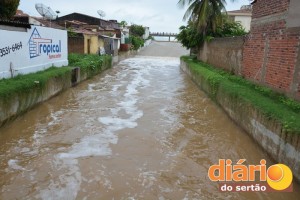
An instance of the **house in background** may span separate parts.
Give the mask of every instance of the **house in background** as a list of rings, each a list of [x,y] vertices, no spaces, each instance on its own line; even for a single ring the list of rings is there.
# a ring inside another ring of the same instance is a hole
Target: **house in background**
[[[78,34],[83,36],[84,42],[83,44],[84,54],[98,54],[99,52],[99,47],[100,49],[98,38],[98,33],[96,32],[91,31],[83,29],[79,29],[81,30],[74,30],[74,32]]]
[[[245,5],[247,6],[242,6],[240,10],[228,11],[227,14],[230,19],[236,22],[240,22],[243,27],[244,27],[246,32],[250,31],[251,24],[252,12],[252,6],[250,5]]]
[[[74,13],[67,15],[57,18],[56,22],[62,26],[63,24],[67,28],[78,34],[83,35],[84,39],[84,54],[100,54],[104,53],[114,55],[118,55],[118,50],[120,47],[120,41],[122,33],[121,32],[121,28],[119,24],[116,20],[109,20],[109,21],[94,17],[78,13]]]
[[[65,28],[63,26],[59,26],[55,21],[51,21],[43,18],[41,17],[36,17],[30,16],[22,11],[23,10],[17,10],[15,16],[13,17],[13,21],[21,22],[26,23],[32,24],[33,25],[47,27],[64,30]]]
[[[30,23],[31,25],[30,20],[30,16],[22,11],[23,10],[17,10],[16,13],[12,19],[14,21],[16,21],[26,23]]]
[[[121,28],[121,44],[125,44],[126,42],[126,40],[128,40],[130,36],[130,26],[125,26]]]
[[[106,54],[109,54],[114,56],[118,56],[118,49],[120,48],[119,44],[120,46],[120,38],[106,36],[104,35],[100,35],[99,38],[101,38],[103,40],[104,44],[104,49]]]
[[[113,36],[120,37],[121,33],[121,28],[119,24],[116,20],[105,20],[95,17],[79,13],[72,13],[64,16],[58,17],[56,21],[59,25],[67,27],[69,27],[68,21],[75,21],[79,22],[84,23],[88,26],[91,26],[95,29],[99,28],[97,29],[99,30],[94,30],[104,35],[110,36],[113,37]],[[87,27],[86,27],[84,28],[89,28]]]
[[[144,27],[145,31],[145,34],[142,36],[144,40],[147,40],[149,38],[150,34],[150,28],[148,27]]]
[[[58,25],[55,21],[51,21],[44,19],[41,17],[30,17],[29,19],[29,23],[39,26],[41,26],[57,29],[64,30],[66,29],[62,26]]]

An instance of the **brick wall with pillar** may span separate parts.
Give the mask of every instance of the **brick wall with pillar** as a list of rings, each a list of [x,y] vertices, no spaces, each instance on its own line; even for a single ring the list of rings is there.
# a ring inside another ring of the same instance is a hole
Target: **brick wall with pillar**
[[[242,69],[243,76],[260,84],[268,86],[278,91],[286,93],[287,95],[300,100],[300,26],[300,0],[254,0],[253,5],[251,31],[245,42],[243,54]]]

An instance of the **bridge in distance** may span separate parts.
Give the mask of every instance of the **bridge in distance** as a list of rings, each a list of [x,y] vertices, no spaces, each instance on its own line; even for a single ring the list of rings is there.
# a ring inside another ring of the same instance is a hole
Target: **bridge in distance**
[[[163,32],[150,32],[150,36],[151,36],[155,37],[153,36],[160,37],[168,37],[169,39],[169,41],[171,41],[171,37],[175,37],[179,34],[175,33],[171,33]]]

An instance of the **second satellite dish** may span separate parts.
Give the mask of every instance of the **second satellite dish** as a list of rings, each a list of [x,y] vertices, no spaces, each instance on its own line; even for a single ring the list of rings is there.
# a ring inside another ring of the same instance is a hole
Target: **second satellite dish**
[[[36,5],[35,3],[35,7],[37,11],[37,13],[38,11],[40,15],[47,19],[51,20],[55,20],[57,18],[57,14],[49,7],[48,7],[41,3],[37,3]]]
[[[98,10],[97,13],[99,14],[100,18],[104,18],[106,14],[105,13],[104,11],[100,10]]]

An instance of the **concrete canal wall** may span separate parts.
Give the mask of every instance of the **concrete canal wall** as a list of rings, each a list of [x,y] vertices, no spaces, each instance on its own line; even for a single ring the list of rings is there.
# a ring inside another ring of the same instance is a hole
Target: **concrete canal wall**
[[[199,52],[197,55],[198,59],[202,61],[210,64],[216,67],[223,69],[236,75],[242,75],[242,66],[243,52],[243,48],[245,37],[243,36],[238,36],[240,37],[235,37],[215,38],[210,41],[211,42],[206,42],[200,47]]]
[[[66,67],[69,69],[64,72],[49,78],[46,82],[42,84],[37,81],[36,85],[32,86],[29,91],[19,92],[10,96],[6,98],[0,98],[0,127],[4,125],[8,122],[15,119],[15,118],[34,107],[36,105],[49,99],[63,91],[85,80],[94,76],[111,67],[121,61],[125,59],[133,56],[138,54],[138,52],[142,50],[150,44],[152,40],[147,40],[145,46],[137,51],[133,50],[126,52],[122,52],[117,56],[115,56],[110,59],[104,59],[103,66],[100,68],[87,68],[87,70],[83,70],[79,68]]]
[[[0,98],[0,127],[4,125],[8,122],[14,119],[25,112],[31,109],[38,104],[45,101],[67,89],[81,82],[98,74],[112,66],[112,60],[110,57],[106,57],[101,68],[94,69],[90,68],[84,71],[79,68],[67,67],[63,67],[62,72],[53,74],[48,76],[47,80],[43,81],[35,81],[34,85],[30,86],[30,89],[26,90],[21,90],[17,92],[10,94],[4,98]],[[49,73],[47,72],[40,72],[43,73]]]
[[[249,102],[239,96],[233,95],[220,85],[217,89],[209,82],[209,78],[205,76],[205,75],[195,71],[186,61],[181,60],[181,69],[188,74],[199,87],[210,96],[214,96],[216,103],[220,105],[232,120],[233,120],[247,132],[251,135],[254,140],[277,162],[285,164],[290,167],[296,179],[300,180],[300,135],[296,133],[288,133],[284,130],[283,125],[278,120],[266,115],[259,109]]]

